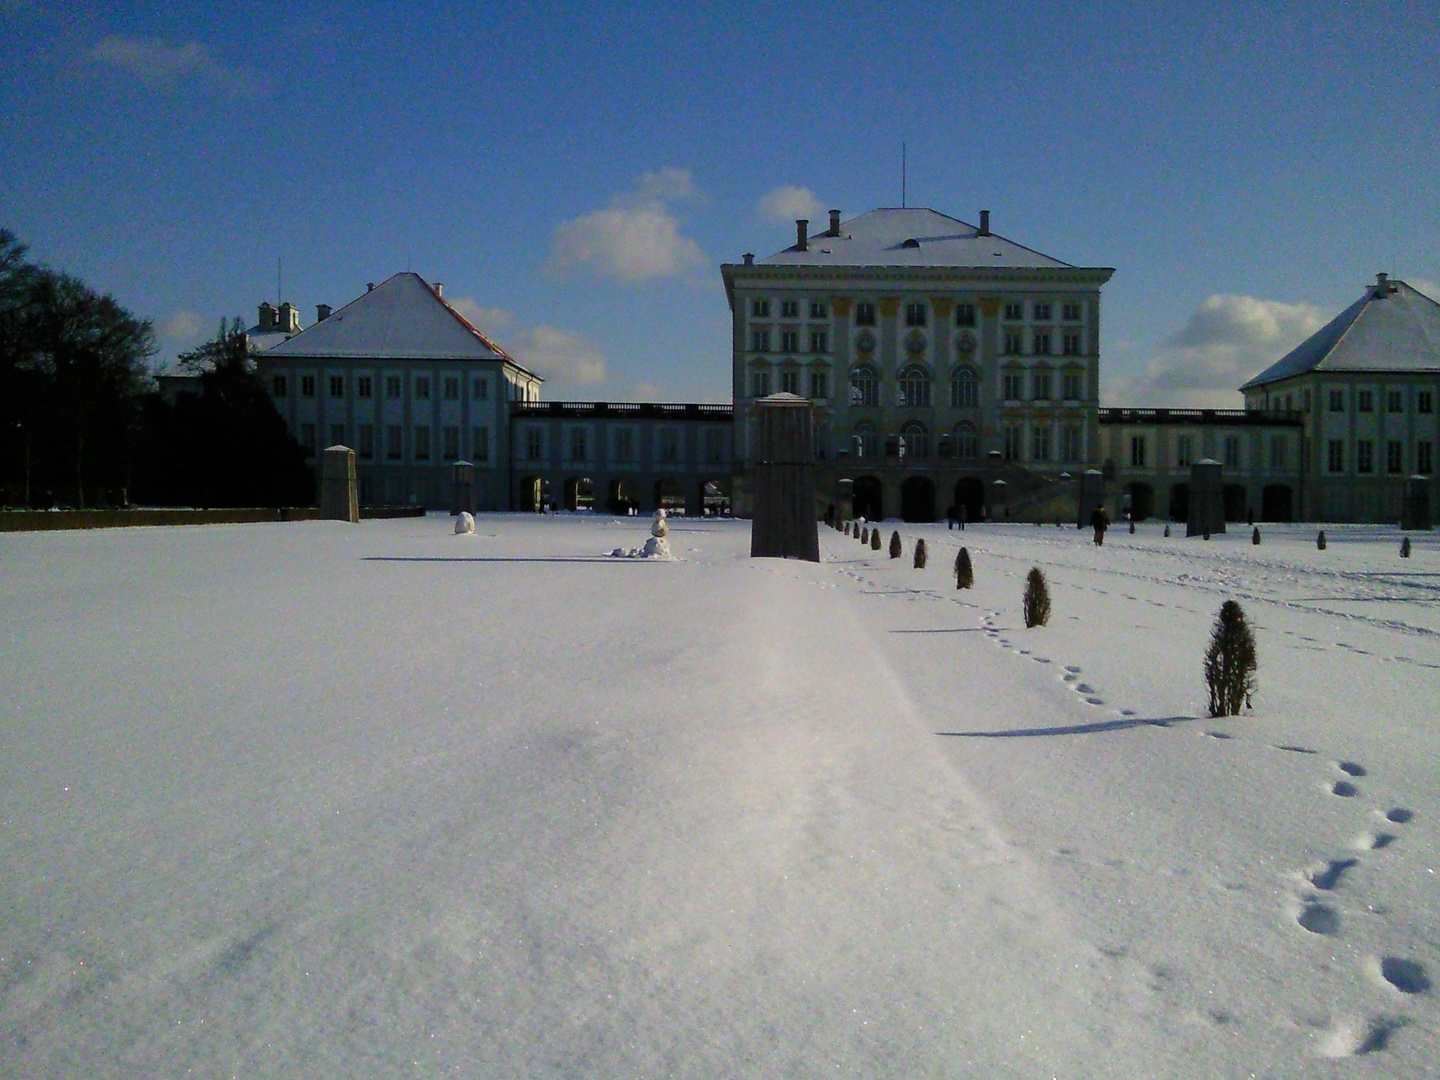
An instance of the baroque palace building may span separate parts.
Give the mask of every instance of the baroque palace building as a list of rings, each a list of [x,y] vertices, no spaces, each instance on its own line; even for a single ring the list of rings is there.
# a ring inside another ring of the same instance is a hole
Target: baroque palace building
[[[812,237],[806,220],[797,221],[796,244],[767,258],[721,267],[731,311],[736,446],[735,506],[744,514],[755,456],[749,421],[756,401],[776,391],[802,395],[814,401],[820,499],[850,505],[857,516],[933,520],[940,509],[955,507],[970,517],[1046,514],[1067,489],[1060,484],[1099,459],[1100,291],[1113,269],[1073,266],[995,234],[984,210],[977,227],[929,209],[890,207],[844,221],[832,210],[828,229]]]

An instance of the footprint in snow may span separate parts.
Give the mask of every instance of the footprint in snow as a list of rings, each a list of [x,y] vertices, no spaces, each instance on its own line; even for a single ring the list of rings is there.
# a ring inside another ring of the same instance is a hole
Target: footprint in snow
[[[1397,807],[1384,812],[1383,816],[1387,821],[1398,824],[1403,824],[1409,822],[1414,816],[1413,812],[1407,809]]]
[[[1376,831],[1362,834],[1354,843],[1355,849],[1363,851],[1370,850],[1380,850],[1392,844],[1397,838],[1394,834]]]
[[[1296,745],[1283,744],[1274,746],[1278,750],[1305,755],[1314,755],[1318,752],[1313,749]]]
[[[1335,762],[1335,767],[1340,771],[1352,777],[1359,778],[1367,775],[1367,770],[1362,766],[1357,763],[1342,760]]]
[[[1233,737],[1226,733],[1218,731],[1208,731],[1205,733],[1208,737],[1220,740],[1229,740]]]
[[[1065,671],[1073,674],[1077,674],[1081,673],[1082,669],[1081,667],[1074,665],[1066,665],[1064,669]]]
[[[1410,1021],[1402,1018],[1377,1017],[1365,1019],[1342,1019],[1337,1021],[1326,1030],[1317,1047],[1319,1054],[1325,1058],[1338,1059],[1363,1055],[1387,1049],[1391,1035]]]
[[[1349,858],[1318,863],[1307,869],[1304,876],[1314,887],[1322,891],[1335,891],[1346,871],[1358,864],[1359,860],[1355,858]]]
[[[1432,985],[1424,966],[1421,962],[1397,957],[1384,957],[1369,962],[1372,972],[1379,975],[1383,982],[1403,994],[1412,995],[1428,993]]]
[[[1328,936],[1338,933],[1341,923],[1341,918],[1338,912],[1326,905],[1316,902],[1306,902],[1296,917],[1296,921],[1300,927],[1313,934]]]
[[[1347,781],[1335,781],[1330,787],[1331,793],[1339,797],[1346,798],[1351,798],[1359,795],[1359,788],[1355,785]]]

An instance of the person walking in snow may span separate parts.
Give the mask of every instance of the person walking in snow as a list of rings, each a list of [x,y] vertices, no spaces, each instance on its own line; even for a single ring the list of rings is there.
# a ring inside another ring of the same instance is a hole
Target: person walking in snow
[[[1111,522],[1102,503],[1092,512],[1090,523],[1094,531],[1094,545],[1103,546],[1105,532]]]

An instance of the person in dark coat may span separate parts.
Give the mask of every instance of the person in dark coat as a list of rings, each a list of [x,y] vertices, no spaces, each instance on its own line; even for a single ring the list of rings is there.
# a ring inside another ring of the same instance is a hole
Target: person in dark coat
[[[1094,542],[1096,546],[1103,546],[1105,532],[1110,524],[1110,520],[1102,503],[1092,512],[1090,523],[1094,531]]]

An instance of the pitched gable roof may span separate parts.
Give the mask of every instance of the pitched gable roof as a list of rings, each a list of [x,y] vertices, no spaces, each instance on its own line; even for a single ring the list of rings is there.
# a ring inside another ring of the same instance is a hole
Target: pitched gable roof
[[[992,233],[982,234],[977,227],[928,208],[880,208],[841,224],[838,237],[822,232],[810,236],[806,251],[791,247],[759,261],[759,265],[812,266],[1070,268],[1068,264]]]
[[[1440,305],[1403,281],[1379,275],[1377,282],[1363,296],[1309,338],[1240,388],[1244,390],[1314,371],[1440,371]]]
[[[389,278],[319,322],[269,350],[266,356],[329,358],[494,360],[516,361],[439,296],[417,273],[403,272]]]

